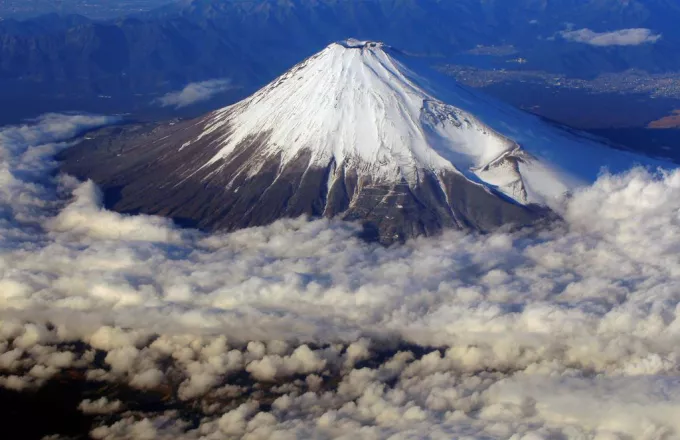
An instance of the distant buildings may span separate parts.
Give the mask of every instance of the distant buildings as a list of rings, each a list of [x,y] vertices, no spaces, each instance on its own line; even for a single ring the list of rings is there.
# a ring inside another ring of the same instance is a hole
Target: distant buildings
[[[680,99],[680,73],[654,74],[633,70],[617,73],[604,74],[592,80],[578,79],[541,71],[502,69],[485,70],[463,65],[439,65],[439,70],[454,77],[459,81],[471,87],[484,87],[494,84],[515,81],[519,82],[541,84],[563,88],[585,90],[592,93],[636,93],[647,94],[654,98],[667,98]],[[522,58],[508,61],[526,65],[527,60]]]

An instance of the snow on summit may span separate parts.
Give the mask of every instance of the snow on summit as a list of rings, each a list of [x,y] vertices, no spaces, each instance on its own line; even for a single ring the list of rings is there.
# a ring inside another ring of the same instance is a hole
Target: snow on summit
[[[268,154],[281,154],[285,160],[293,160],[303,149],[312,151],[312,163],[325,166],[331,159],[340,164],[350,164],[363,172],[386,179],[402,179],[416,184],[419,169],[437,170],[445,169],[462,171],[488,163],[516,147],[512,141],[496,134],[467,113],[449,106],[433,97],[415,84],[405,66],[387,54],[385,46],[380,43],[349,40],[332,44],[320,53],[301,63],[245,101],[217,112],[206,133],[230,124],[235,130],[226,134],[221,150],[211,159],[212,163],[228,157],[253,132],[270,132]]]
[[[284,162],[291,162],[304,151],[312,152],[310,166],[326,166],[330,161],[352,167],[375,178],[397,181],[404,179],[412,185],[417,184],[420,170],[446,170],[459,172],[470,180],[501,191],[521,203],[545,204],[580,185],[594,181],[602,167],[612,167],[620,171],[632,167],[636,161],[645,162],[638,156],[610,149],[594,142],[563,133],[536,118],[484,97],[432,72],[423,73],[407,64],[414,61],[381,43],[350,39],[332,44],[319,53],[299,64],[249,98],[235,105],[215,112],[198,139],[215,131],[225,130],[219,141],[219,150],[205,166],[227,160],[254,133],[268,133],[266,155],[280,155]],[[573,163],[573,156],[580,157],[584,163]],[[256,173],[259,167],[249,164],[251,173]]]

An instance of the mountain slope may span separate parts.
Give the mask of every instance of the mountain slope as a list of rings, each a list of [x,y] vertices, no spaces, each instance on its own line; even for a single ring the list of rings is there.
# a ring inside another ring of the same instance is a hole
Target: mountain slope
[[[483,97],[430,70],[414,59],[378,43],[350,40],[332,45],[298,65],[244,101],[192,121],[131,130],[110,130],[64,154],[64,171],[94,180],[109,191],[111,206],[119,211],[166,215],[205,229],[231,229],[267,224],[279,218],[306,214],[363,221],[383,243],[425,234],[432,234],[449,227],[486,231],[508,224],[527,224],[546,214],[545,207],[576,187],[594,180],[603,165],[615,171],[630,168],[635,162],[655,162],[560,131],[531,116]]]

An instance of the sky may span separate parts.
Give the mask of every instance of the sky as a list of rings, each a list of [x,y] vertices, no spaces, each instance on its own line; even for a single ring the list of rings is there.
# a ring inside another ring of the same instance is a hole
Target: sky
[[[354,237],[360,226],[328,220],[290,219],[229,234],[210,234],[178,229],[167,219],[147,216],[129,217],[105,210],[97,186],[55,173],[54,153],[71,145],[78,132],[113,122],[112,118],[84,115],[48,115],[27,125],[2,128],[0,136],[0,387],[26,393],[72,371],[81,371],[86,382],[121,384],[141,392],[166,392],[197,417],[175,409],[142,410],[115,394],[83,398],[76,410],[98,417],[90,435],[97,439],[231,439],[353,438],[436,439],[671,439],[679,436],[680,387],[677,346],[680,341],[680,173],[638,169],[622,175],[602,175],[592,187],[582,189],[561,207],[562,221],[523,231],[477,235],[450,230],[440,237],[418,239],[388,248],[363,242]]]

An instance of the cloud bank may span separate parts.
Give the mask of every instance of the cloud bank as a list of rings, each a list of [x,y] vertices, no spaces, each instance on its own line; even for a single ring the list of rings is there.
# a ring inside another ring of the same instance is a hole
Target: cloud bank
[[[659,34],[654,34],[652,30],[643,28],[639,28],[623,29],[610,32],[599,33],[586,28],[578,30],[570,30],[559,33],[564,39],[574,42],[588,44],[594,46],[636,46],[644,44],[651,44],[655,43],[663,37]]]
[[[356,225],[331,221],[284,220],[267,227],[210,235],[176,229],[171,223],[151,216],[130,217],[103,210],[96,187],[54,174],[51,157],[78,128],[99,125],[107,120],[50,116],[30,126],[7,128],[0,133],[3,187],[0,198],[0,386],[21,394],[60,379],[92,385],[96,392],[85,394],[73,410],[93,418],[90,435],[97,439],[465,438],[470,439],[671,439],[680,436],[680,353],[680,171],[661,173],[638,169],[619,176],[603,175],[596,184],[578,193],[561,208],[564,220],[541,229],[479,236],[451,231],[435,239],[419,239],[387,249],[355,239]],[[155,405],[143,406],[150,396],[158,396]]]
[[[216,95],[232,88],[231,80],[227,79],[215,79],[206,81],[193,83],[188,84],[185,88],[179,91],[169,93],[158,99],[158,103],[164,107],[170,107],[181,108],[201,102],[205,101]]]

